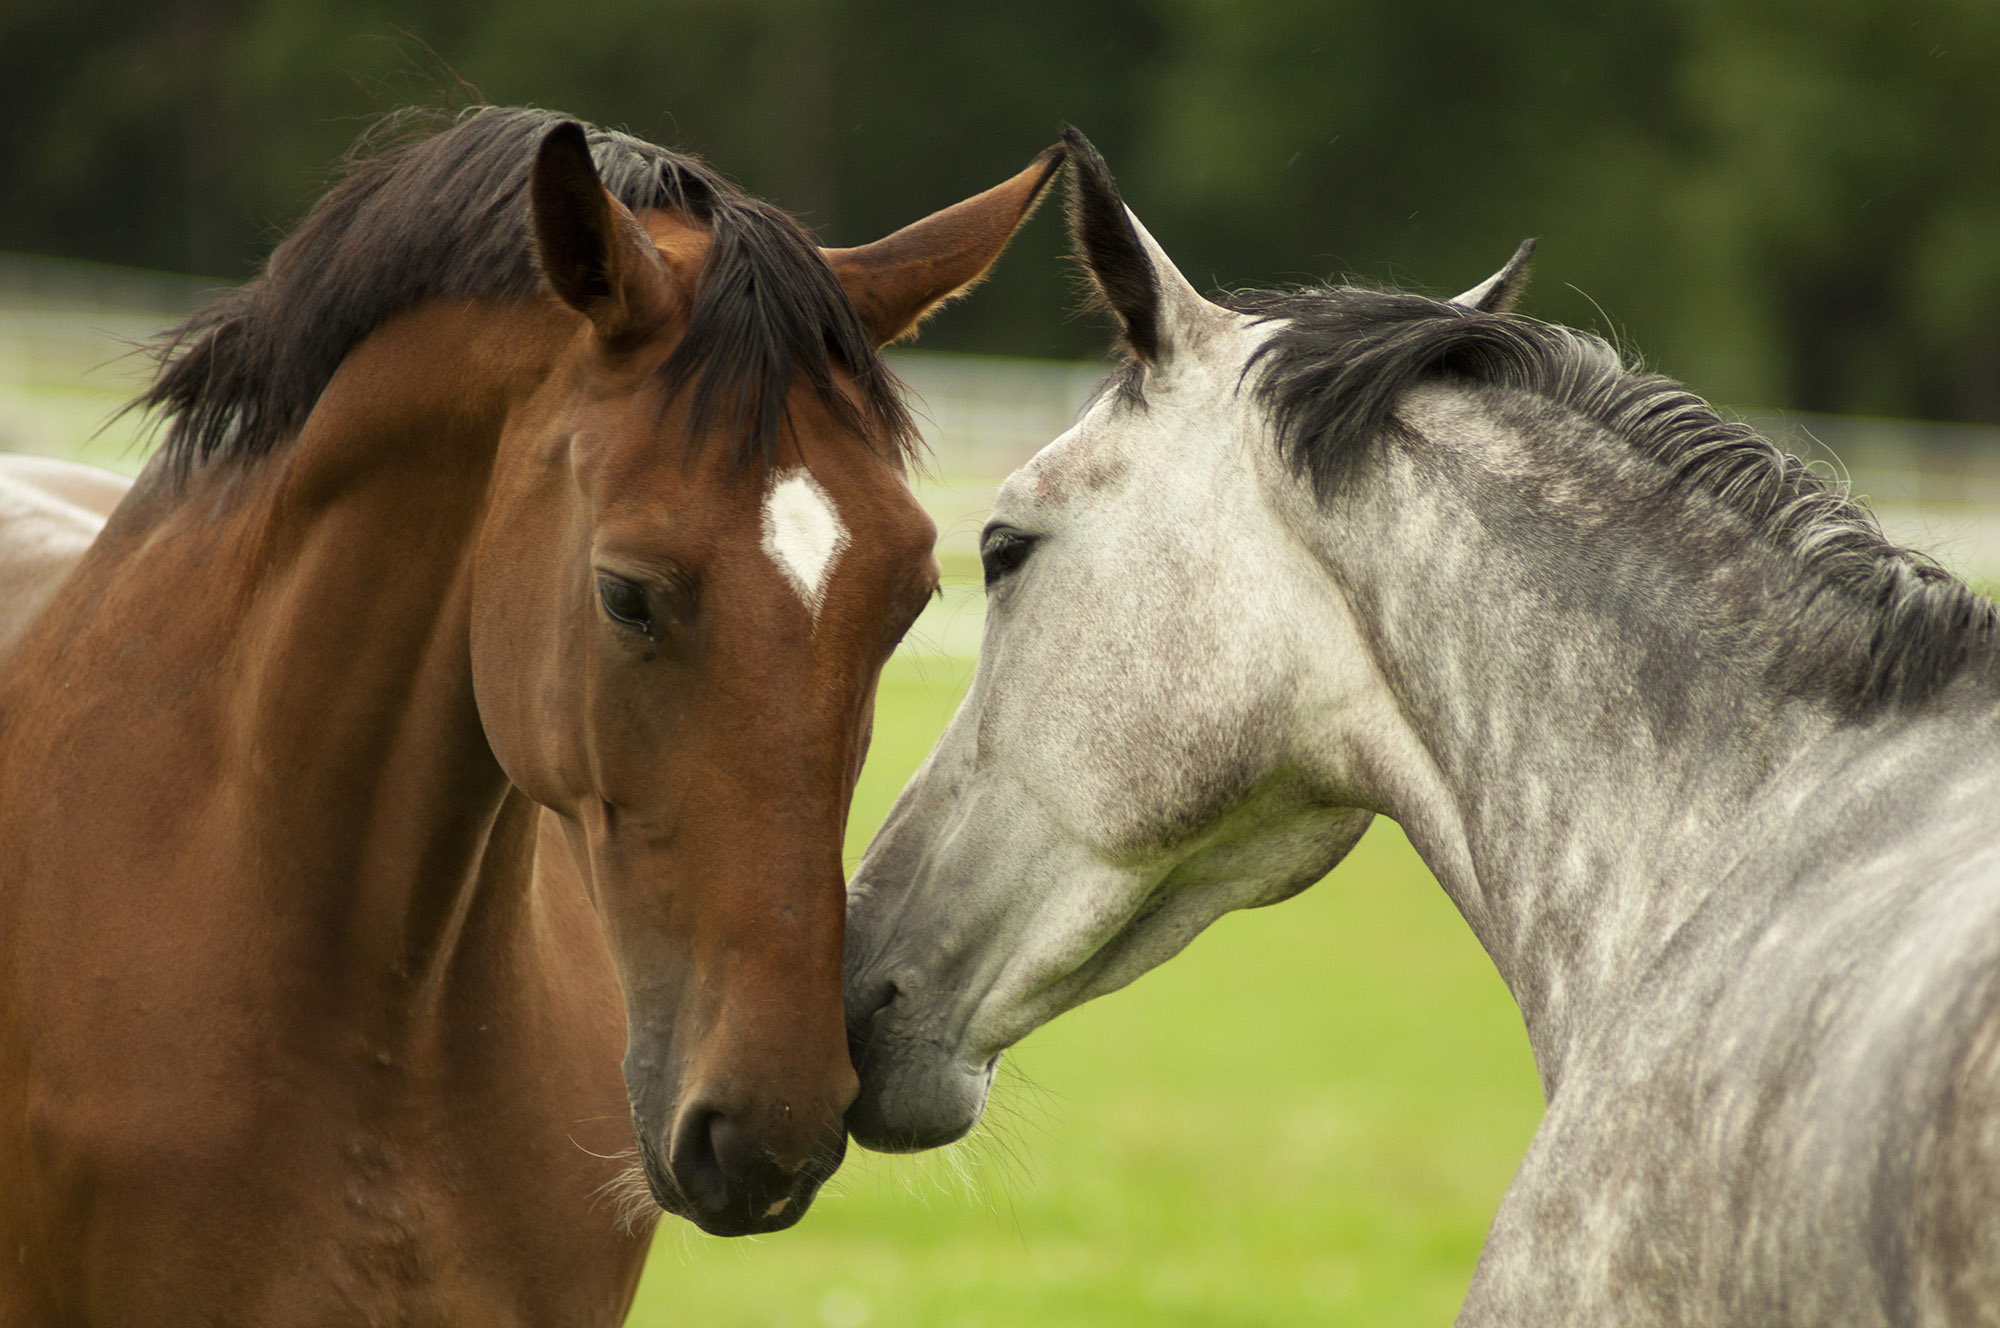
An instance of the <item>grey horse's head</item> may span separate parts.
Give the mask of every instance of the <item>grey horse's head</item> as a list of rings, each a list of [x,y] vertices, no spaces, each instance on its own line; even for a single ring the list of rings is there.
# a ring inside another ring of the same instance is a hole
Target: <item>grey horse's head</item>
[[[920,1149],[957,1139],[978,1120],[1000,1053],[1039,1024],[1164,962],[1225,911],[1278,902],[1319,879],[1351,849],[1379,805],[1382,744],[1401,741],[1351,608],[1326,589],[1326,572],[1298,529],[1324,517],[1278,449],[1249,377],[1273,325],[1202,298],[1122,202],[1096,150],[1071,133],[1070,223],[1082,264],[1120,330],[1125,366],[1074,427],[1004,483],[981,541],[989,604],[979,665],[967,696],[933,754],[898,802],[850,884],[846,987],[849,1036],[863,1088],[848,1125],[859,1142],[882,1149]],[[1509,303],[1521,282],[1526,254],[1459,300],[1483,309]]]

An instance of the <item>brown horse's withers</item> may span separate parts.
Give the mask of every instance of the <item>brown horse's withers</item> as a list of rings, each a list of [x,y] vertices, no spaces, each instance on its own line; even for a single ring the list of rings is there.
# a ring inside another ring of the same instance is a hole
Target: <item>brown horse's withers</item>
[[[794,225],[681,157],[534,113],[488,111],[360,167],[276,253],[264,280],[192,322],[148,398],[169,417],[168,444],[0,672],[0,1193],[0,1323],[617,1322],[629,1302],[646,1242],[616,1229],[602,1191],[619,1186],[634,1145],[651,1195],[715,1232],[772,1230],[796,1221],[841,1154],[841,1115],[855,1088],[839,1012],[842,831],[882,662],[935,583],[930,526],[902,479],[908,424],[874,350],[983,273],[1048,180],[1050,156],[1006,184],[862,250],[815,252]]]

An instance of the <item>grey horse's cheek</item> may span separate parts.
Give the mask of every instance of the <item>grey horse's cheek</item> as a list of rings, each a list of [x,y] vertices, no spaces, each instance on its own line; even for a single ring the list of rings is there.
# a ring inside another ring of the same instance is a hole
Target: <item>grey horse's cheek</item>
[[[1115,857],[1170,846],[1194,833],[1241,798],[1267,772],[1278,744],[1273,699],[1282,684],[1265,661],[1207,627],[1199,594],[1212,588],[1161,583],[1111,586],[1098,576],[1082,576],[1063,588],[1061,615],[1041,617],[1031,660],[1011,651],[1004,695],[979,716],[983,749],[1000,753],[999,734],[1011,741],[1003,760],[1035,773],[1036,782],[1064,791],[1059,815],[1080,839]],[[1147,707],[1130,706],[1133,694],[1154,699]]]

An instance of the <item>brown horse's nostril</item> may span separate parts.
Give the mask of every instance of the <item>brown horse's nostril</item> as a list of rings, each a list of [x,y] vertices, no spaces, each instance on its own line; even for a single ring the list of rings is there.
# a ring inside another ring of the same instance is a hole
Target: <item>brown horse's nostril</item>
[[[699,1212],[716,1213],[727,1207],[731,1191],[730,1180],[717,1148],[716,1134],[724,1119],[719,1111],[703,1108],[691,1108],[683,1113],[669,1152],[669,1166],[675,1185]]]
[[[781,1192],[789,1187],[790,1171],[780,1167],[767,1151],[737,1119],[717,1112],[709,1128],[710,1153],[719,1169],[728,1193],[739,1196],[768,1190]]]

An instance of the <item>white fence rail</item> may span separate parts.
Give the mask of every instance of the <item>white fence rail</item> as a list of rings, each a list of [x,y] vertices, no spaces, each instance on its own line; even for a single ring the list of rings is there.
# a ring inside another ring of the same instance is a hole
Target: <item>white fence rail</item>
[[[144,381],[150,364],[137,348],[218,288],[213,281],[0,253],[0,449],[78,456],[128,470],[143,460],[143,423],[113,415]],[[1930,552],[1951,569],[1993,585],[2000,582],[2000,428],[1753,412],[1751,420],[1807,458],[1845,476],[1875,508],[1892,537]],[[944,557],[963,576],[997,481],[1069,425],[1105,371],[1105,366],[1027,361],[904,350],[891,353],[894,369],[912,389],[933,457],[918,490],[939,523]]]

